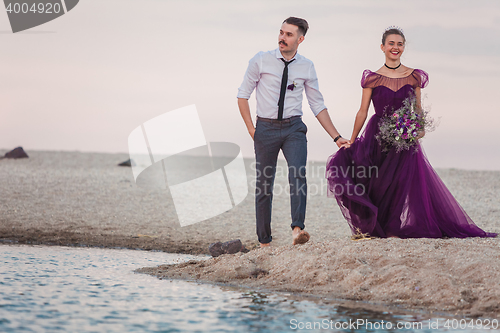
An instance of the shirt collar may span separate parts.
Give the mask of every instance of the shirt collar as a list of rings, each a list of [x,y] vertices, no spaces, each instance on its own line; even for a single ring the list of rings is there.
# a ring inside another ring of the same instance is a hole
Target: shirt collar
[[[283,56],[280,51],[278,47],[275,51],[275,54],[278,59],[284,59],[284,57]],[[289,60],[286,60],[285,58],[286,61],[290,61],[295,59],[298,58],[299,55],[298,52],[296,52],[293,58]]]

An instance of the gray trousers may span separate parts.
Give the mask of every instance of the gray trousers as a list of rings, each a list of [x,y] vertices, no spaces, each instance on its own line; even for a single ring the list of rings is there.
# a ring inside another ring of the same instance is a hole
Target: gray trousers
[[[256,129],[254,136],[254,145],[256,160],[256,190],[255,194],[256,224],[258,239],[260,243],[268,243],[272,241],[271,230],[271,219],[273,192],[278,154],[281,149],[288,164],[288,177],[290,189],[291,216],[292,220],[291,227],[299,226],[303,230],[306,210],[307,188],[306,177],[307,143],[306,135],[307,127],[299,117],[293,117],[282,121],[257,118]],[[285,190],[280,192],[284,194]]]

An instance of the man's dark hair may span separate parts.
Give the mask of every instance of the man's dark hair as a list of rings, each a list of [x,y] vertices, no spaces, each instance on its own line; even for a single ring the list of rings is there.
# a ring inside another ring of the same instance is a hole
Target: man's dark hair
[[[289,17],[282,22],[284,23],[291,24],[297,26],[298,28],[299,33],[305,36],[309,27],[309,26],[306,20],[301,18],[293,17]]]

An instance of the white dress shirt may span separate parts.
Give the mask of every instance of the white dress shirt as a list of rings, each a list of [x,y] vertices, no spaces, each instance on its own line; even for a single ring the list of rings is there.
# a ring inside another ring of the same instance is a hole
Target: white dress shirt
[[[238,98],[249,99],[254,89],[256,89],[256,94],[257,106],[256,113],[258,117],[276,119],[278,118],[278,102],[280,94],[282,74],[285,65],[282,60],[283,57],[279,49],[270,51],[257,53],[250,61],[243,82],[238,90]],[[319,90],[319,86],[317,77],[314,66],[312,61],[296,53],[294,57],[294,61],[288,65],[288,79],[284,102],[283,119],[303,114],[302,107],[303,91],[305,90],[310,107],[315,116],[324,109],[326,109],[322,95]],[[287,89],[292,83],[295,86],[293,90]]]

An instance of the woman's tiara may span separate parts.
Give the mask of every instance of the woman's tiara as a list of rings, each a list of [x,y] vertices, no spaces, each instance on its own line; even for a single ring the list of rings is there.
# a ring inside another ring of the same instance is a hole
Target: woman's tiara
[[[389,30],[395,29],[399,31],[403,34],[404,34],[404,32],[402,28],[401,27],[392,25],[392,26],[387,27],[384,32],[387,32]]]

